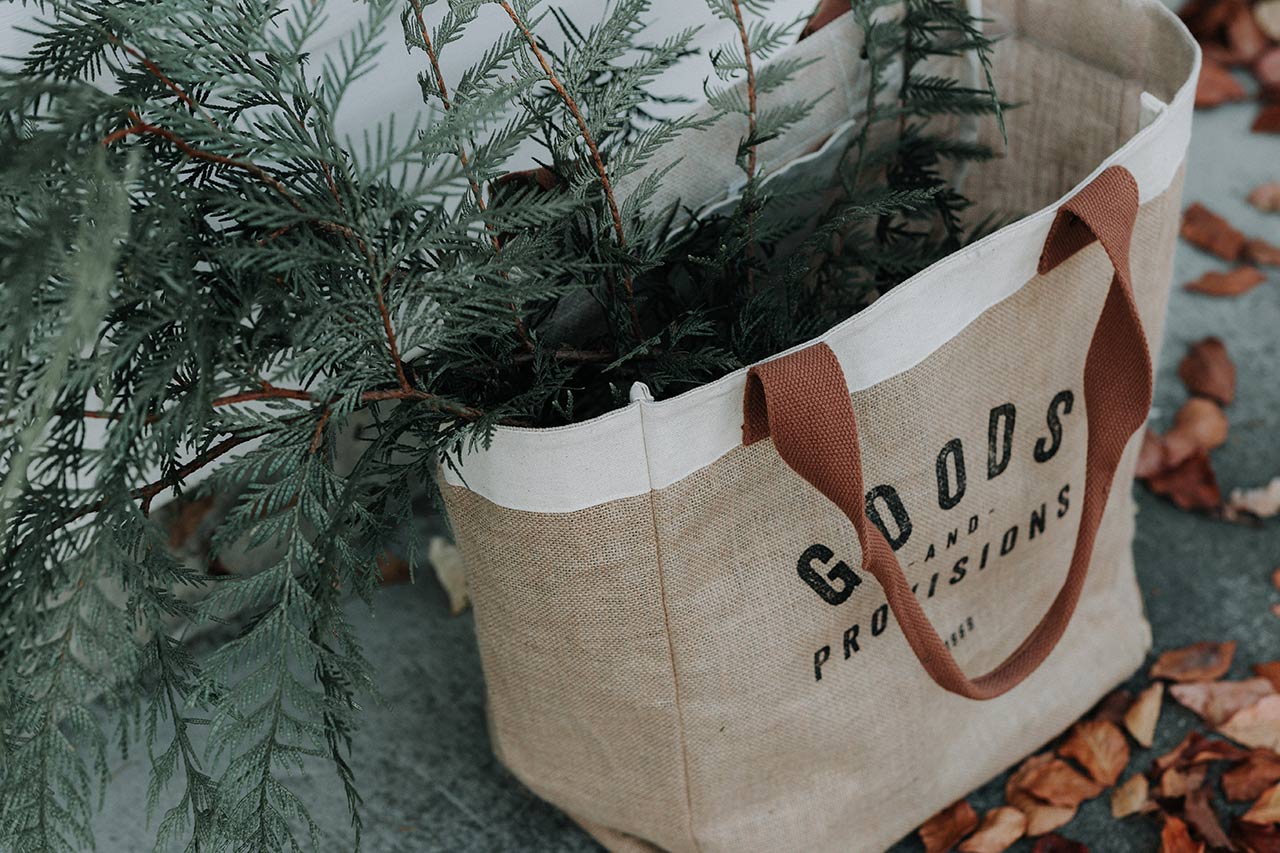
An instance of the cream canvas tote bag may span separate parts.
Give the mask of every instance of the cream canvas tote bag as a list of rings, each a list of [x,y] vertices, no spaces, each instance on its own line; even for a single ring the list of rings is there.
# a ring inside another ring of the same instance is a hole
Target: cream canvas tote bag
[[[1200,54],[1178,19],[1156,0],[990,0],[984,12],[1005,39],[996,47],[996,82],[1003,98],[1024,105],[1009,114],[1009,156],[970,170],[965,192],[993,209],[1034,212],[928,269],[814,342],[670,400],[651,402],[640,388],[631,406],[557,430],[498,429],[491,444],[442,469],[441,488],[468,571],[495,751],[518,778],[616,851],[878,851],[1058,734],[1141,664],[1151,642],[1132,566],[1131,475],[1151,396],[1151,355],[1162,335]],[[857,34],[847,14],[792,49],[817,61],[805,74],[834,85],[824,113],[773,143],[774,162],[828,156],[829,139],[858,114]],[[675,166],[675,186],[713,201],[724,177]]]

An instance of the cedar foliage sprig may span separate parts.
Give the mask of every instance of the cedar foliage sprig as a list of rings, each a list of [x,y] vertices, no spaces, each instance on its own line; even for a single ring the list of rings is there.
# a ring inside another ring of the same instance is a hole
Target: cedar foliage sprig
[[[376,558],[412,515],[414,488],[501,424],[550,425],[584,419],[618,405],[637,379],[668,396],[809,338],[971,238],[947,166],[991,155],[937,122],[951,114],[1000,114],[990,83],[972,89],[932,69],[936,60],[975,55],[985,67],[990,43],[951,0],[855,2],[871,89],[834,187],[796,178],[774,183],[764,145],[807,115],[824,93],[784,105],[769,96],[804,74],[803,62],[769,56],[792,41],[797,28],[764,23],[765,0],[707,0],[736,35],[712,54],[717,80],[707,86],[715,117],[658,117],[680,106],[649,91],[659,75],[695,49],[695,30],[644,42],[648,0],[614,0],[596,23],[572,22],[526,0],[365,0],[359,25],[327,55],[314,51],[326,1],[44,0],[35,43],[17,70],[0,74],[0,469],[0,847],[27,852],[89,847],[112,740],[147,752],[153,771],[147,798],[160,849],[271,851],[314,847],[318,827],[288,781],[300,767],[326,762],[345,792],[357,845],[362,803],[349,755],[374,678],[343,607],[353,593],[369,601],[378,583]],[[258,545],[274,559],[255,575],[215,580],[178,560],[149,512],[208,470],[196,493],[238,494],[214,546]],[[658,153],[682,135],[721,131],[738,126],[742,193],[720,212],[655,208],[660,176],[645,171]],[[389,120],[352,141],[339,133],[338,115],[354,83],[372,72],[398,17],[430,116],[405,128]],[[508,23],[474,65],[449,80],[441,59],[487,10]],[[338,459],[339,436],[358,422],[367,447],[351,468]],[[194,654],[187,633],[214,626],[211,653]],[[516,152],[537,150],[538,170],[509,175]]]

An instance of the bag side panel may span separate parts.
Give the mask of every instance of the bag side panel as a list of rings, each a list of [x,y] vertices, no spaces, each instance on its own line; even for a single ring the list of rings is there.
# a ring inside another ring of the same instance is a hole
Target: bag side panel
[[[534,792],[590,825],[598,825],[649,840],[670,850],[687,849],[687,801],[683,749],[649,494],[616,501],[594,508],[566,514],[531,513],[499,507],[470,491],[441,482],[446,508],[465,562],[486,686],[491,735],[496,755]]]

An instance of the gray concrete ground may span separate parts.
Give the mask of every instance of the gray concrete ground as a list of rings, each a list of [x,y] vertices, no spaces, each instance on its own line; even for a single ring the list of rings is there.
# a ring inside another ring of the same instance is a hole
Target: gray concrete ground
[[[365,801],[365,849],[374,853],[428,853],[432,851],[591,851],[600,849],[561,814],[526,791],[499,766],[490,753],[483,717],[483,688],[470,617],[448,618],[444,594],[430,581],[380,592],[375,613],[352,607],[370,658],[378,663],[385,704],[369,707],[352,761]],[[1252,529],[1186,514],[1140,490],[1136,561],[1158,651],[1206,639],[1239,641],[1234,677],[1246,676],[1249,663],[1280,658],[1280,621],[1269,610],[1280,596],[1270,585],[1270,570],[1280,564],[1280,519]],[[1223,487],[1262,484],[1280,472],[1280,277],[1275,273],[1267,284],[1238,299],[1216,300],[1175,290],[1159,372],[1156,424],[1162,428],[1185,397],[1175,368],[1187,344],[1211,333],[1224,338],[1239,368],[1239,398],[1230,411],[1232,431],[1228,444],[1213,456]],[[1280,216],[1267,217],[1244,204],[1248,189],[1267,180],[1280,180],[1280,139],[1247,134],[1254,109],[1250,104],[1198,115],[1186,188],[1186,201],[1204,201],[1247,231],[1280,242]],[[98,821],[99,849],[108,853],[149,849],[154,826],[147,828],[143,813],[147,776],[146,758],[135,754],[116,763],[106,806]],[[1095,851],[1155,850],[1155,824],[1142,818],[1113,822],[1104,798],[1088,804],[1062,834],[1085,842]],[[326,852],[352,849],[344,802],[337,781],[327,771],[301,776],[295,788],[314,808]],[[1174,745],[1193,724],[1193,717],[1169,704],[1157,743],[1142,762]],[[1177,258],[1177,282],[1189,280],[1222,264],[1182,245]],[[995,780],[970,798],[980,811],[1001,802],[1003,780]],[[919,847],[911,838],[894,850],[911,852]]]

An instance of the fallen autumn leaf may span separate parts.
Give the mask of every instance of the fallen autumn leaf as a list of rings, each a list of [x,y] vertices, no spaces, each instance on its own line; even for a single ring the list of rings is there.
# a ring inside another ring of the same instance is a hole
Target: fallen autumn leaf
[[[1025,835],[1027,824],[1026,816],[1019,809],[1009,806],[1004,806],[991,810],[985,814],[976,832],[962,843],[959,848],[960,853],[1001,853]]]
[[[1267,824],[1280,823],[1280,785],[1273,785],[1262,794],[1247,813],[1242,816],[1242,820],[1250,823],[1261,824]]]
[[[1264,212],[1280,212],[1280,182],[1275,182],[1258,186],[1249,193],[1248,200],[1251,205]]]
[[[1124,716],[1124,724],[1137,743],[1146,748],[1150,748],[1153,742],[1162,704],[1164,689],[1163,683],[1156,682],[1142,691]]]
[[[1180,464],[1147,479],[1146,484],[1153,493],[1167,497],[1182,510],[1216,510],[1222,506],[1222,495],[1208,455],[1201,451],[1192,455]]]
[[[1236,366],[1230,357],[1223,341],[1216,337],[1207,337],[1191,345],[1179,365],[1178,374],[1189,393],[1211,399],[1223,406],[1229,406],[1235,399],[1237,376]]]
[[[1225,219],[1201,204],[1195,203],[1188,207],[1184,213],[1180,232],[1182,237],[1196,247],[1229,261],[1238,260],[1246,242],[1244,234],[1233,226]]]
[[[1151,677],[1183,683],[1197,681],[1210,681],[1220,678],[1228,672],[1231,666],[1237,645],[1235,641],[1221,642],[1199,642],[1186,647],[1165,652],[1158,657],[1150,672]]]
[[[1210,272],[1195,281],[1184,285],[1186,290],[1216,297],[1235,297],[1247,293],[1266,281],[1267,276],[1253,266],[1242,266],[1225,273],[1219,272]]]
[[[1240,681],[1225,681],[1178,684],[1171,687],[1170,691],[1176,700],[1199,715],[1207,723],[1215,728],[1225,723],[1239,711],[1251,706],[1265,696],[1276,694],[1273,686],[1266,678],[1253,678]]]
[[[1269,750],[1258,749],[1251,751],[1248,757],[1241,763],[1224,772],[1221,779],[1223,791],[1227,799],[1234,802],[1253,801],[1260,797],[1266,789],[1280,781],[1280,756]]]
[[[1240,744],[1252,748],[1263,748],[1275,751],[1280,750],[1280,694],[1273,694],[1262,699],[1255,704],[1238,712],[1225,724],[1219,729],[1223,734]]]
[[[1243,513],[1260,518],[1270,518],[1280,515],[1280,477],[1276,477],[1264,487],[1233,490],[1226,504],[1229,514]]]
[[[1075,760],[1086,770],[1095,782],[1107,787],[1115,784],[1127,765],[1130,755],[1128,743],[1123,733],[1114,723],[1100,720],[1091,720],[1078,723],[1073,727],[1067,739],[1057,750],[1059,756]]]
[[[1112,816],[1117,819],[1123,818],[1146,810],[1149,803],[1149,783],[1145,775],[1137,773],[1120,786],[1114,789],[1111,794],[1110,803]]]
[[[935,815],[923,824],[918,831],[927,853],[945,853],[953,848],[978,825],[978,816],[967,800],[962,799]]]

